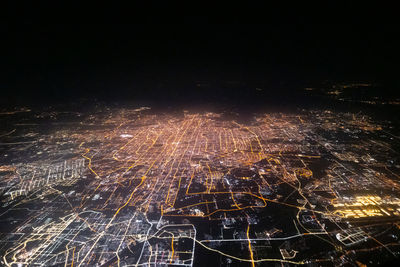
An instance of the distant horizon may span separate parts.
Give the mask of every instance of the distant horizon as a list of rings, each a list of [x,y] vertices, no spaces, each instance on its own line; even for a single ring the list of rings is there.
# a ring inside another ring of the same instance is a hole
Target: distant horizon
[[[5,78],[0,85],[1,89],[10,101],[46,98],[51,99],[74,97],[73,95],[108,95],[117,99],[121,93],[121,100],[140,98],[151,101],[153,96],[162,93],[167,96],[179,95],[191,99],[190,85],[197,80],[215,81],[232,80],[248,83],[254,81],[270,83],[276,86],[282,83],[292,84],[317,83],[326,79],[336,81],[351,80],[376,82],[389,85],[383,89],[393,94],[399,94],[400,85],[398,63],[400,59],[399,43],[396,37],[400,29],[389,25],[326,24],[292,25],[215,25],[211,24],[197,25],[167,25],[137,24],[127,25],[111,24],[107,25],[47,24],[38,24],[34,23],[20,24],[15,33],[16,54],[7,54],[3,64]],[[157,87],[163,83],[169,83],[168,87],[163,90]],[[13,62],[15,69],[7,65],[9,61]]]

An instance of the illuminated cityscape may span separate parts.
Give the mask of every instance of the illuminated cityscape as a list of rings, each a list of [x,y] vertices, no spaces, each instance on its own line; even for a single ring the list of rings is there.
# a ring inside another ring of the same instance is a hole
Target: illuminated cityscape
[[[263,8],[254,2],[250,19],[243,20],[242,12],[228,12],[236,19],[230,21],[219,14],[216,20],[205,14],[195,14],[193,6],[188,14],[174,15],[165,8],[170,2],[157,3],[142,19],[134,13],[145,14],[144,10],[115,7],[108,3],[105,10],[98,10],[99,2],[85,13],[85,24],[75,17],[83,8],[74,6],[74,10],[34,2],[18,4],[18,18],[1,25],[5,47],[1,62],[0,93],[0,267],[162,267],[166,266],[209,267],[350,267],[397,266],[400,258],[400,38],[400,26],[377,19],[379,11],[375,8],[369,12],[346,8],[348,17],[337,12],[331,17],[327,14],[335,4],[325,5],[316,19],[296,9],[287,17],[304,16],[291,22],[281,15],[281,23],[263,23],[276,10]],[[138,23],[124,23],[112,19],[112,12],[122,18],[123,10]],[[154,12],[159,5],[167,19]],[[58,19],[63,13],[68,14],[69,22]],[[90,15],[106,18],[104,24]]]
[[[390,146],[400,138],[388,132],[390,121],[376,123],[368,115],[349,113],[338,113],[331,111],[300,110],[295,113],[259,113],[245,123],[226,113],[181,111],[175,114],[153,111],[150,107],[132,108],[113,108],[99,106],[90,112],[33,111],[26,108],[1,114],[3,122],[7,121],[15,128],[2,134],[1,194],[2,198],[0,252],[3,266],[161,266],[165,265],[202,266],[208,260],[195,255],[205,255],[224,266],[237,262],[246,266],[261,266],[268,263],[308,265],[354,263],[361,257],[376,253],[395,258],[399,256],[400,204],[399,166],[392,162],[398,155]],[[44,125],[52,125],[50,131],[44,131]]]

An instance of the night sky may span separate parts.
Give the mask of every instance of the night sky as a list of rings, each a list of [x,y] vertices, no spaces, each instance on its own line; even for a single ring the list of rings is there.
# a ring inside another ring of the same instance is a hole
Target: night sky
[[[13,105],[28,103],[44,103],[74,101],[79,98],[94,98],[106,101],[133,100],[174,103],[174,101],[196,103],[237,101],[243,99],[251,101],[255,86],[264,85],[271,97],[280,100],[277,96],[289,94],[295,88],[326,79],[339,80],[371,81],[387,84],[385,88],[395,95],[398,87],[399,43],[396,39],[399,34],[398,26],[392,25],[336,24],[290,24],[280,25],[240,24],[218,25],[196,23],[154,25],[150,24],[67,24],[39,24],[31,22],[23,22],[13,32],[14,50],[2,64],[7,77],[1,85],[6,97],[2,98],[2,104]],[[240,86],[225,86],[229,83]]]

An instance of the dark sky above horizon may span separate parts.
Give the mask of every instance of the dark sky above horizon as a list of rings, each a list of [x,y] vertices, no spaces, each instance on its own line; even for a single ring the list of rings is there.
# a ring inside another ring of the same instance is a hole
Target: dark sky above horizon
[[[166,95],[185,94],[190,99],[191,93],[187,86],[197,80],[207,81],[212,80],[266,80],[274,84],[284,80],[296,82],[329,78],[333,79],[374,80],[397,84],[398,64],[399,55],[397,38],[399,31],[395,25],[358,25],[334,24],[312,25],[252,25],[236,24],[232,25],[190,24],[185,25],[113,24],[59,24],[49,25],[30,23],[23,23],[15,32],[15,54],[8,55],[12,61],[16,61],[16,69],[6,69],[14,81],[1,84],[11,102],[45,98],[50,100],[59,98],[93,95],[150,98],[158,93]]]

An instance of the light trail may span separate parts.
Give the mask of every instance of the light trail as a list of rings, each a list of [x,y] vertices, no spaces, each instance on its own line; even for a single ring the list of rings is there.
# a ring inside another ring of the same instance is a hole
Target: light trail
[[[249,223],[247,229],[246,233],[248,241],[248,245],[251,261],[252,267],[255,267],[254,259],[251,243],[251,241],[249,235],[250,225]]]

